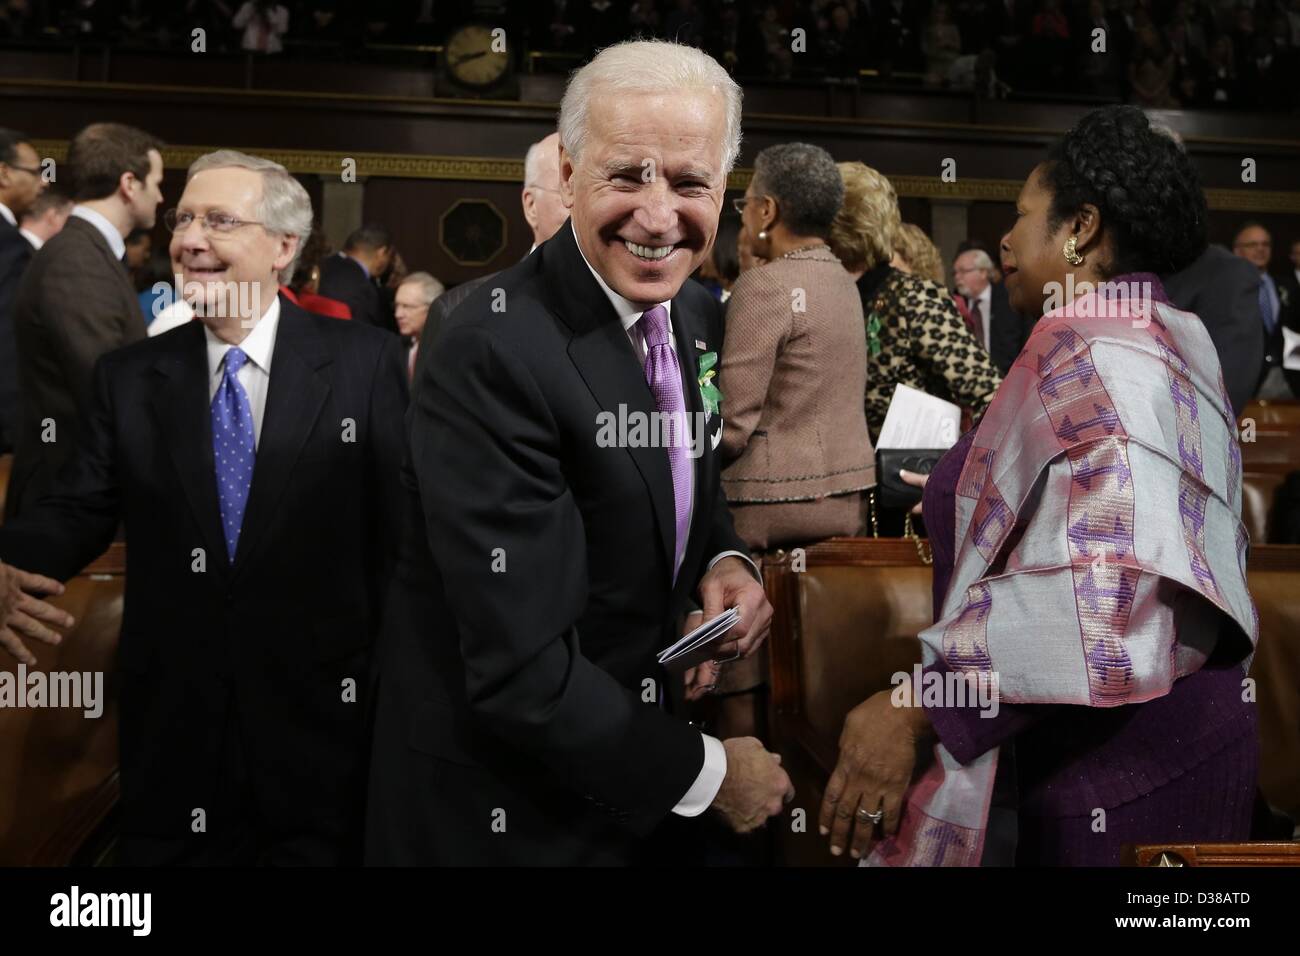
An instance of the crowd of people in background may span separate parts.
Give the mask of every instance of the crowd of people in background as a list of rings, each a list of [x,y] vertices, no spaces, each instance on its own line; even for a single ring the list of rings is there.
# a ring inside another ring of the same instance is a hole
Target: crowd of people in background
[[[735,76],[751,79],[859,81],[863,75],[998,98],[1014,91],[1121,99],[1150,108],[1295,108],[1300,67],[1300,0],[814,0],[810,2],[723,0],[553,0],[486,14],[475,4],[401,0],[348,4],[335,0],[189,0],[167,4],[137,0],[0,0],[0,41],[95,41],[150,48],[188,47],[194,28],[204,29],[207,50],[328,57],[370,46],[437,44],[469,19],[503,24],[526,40],[513,49],[559,54],[548,66],[562,71],[629,34],[670,39],[705,49]]]

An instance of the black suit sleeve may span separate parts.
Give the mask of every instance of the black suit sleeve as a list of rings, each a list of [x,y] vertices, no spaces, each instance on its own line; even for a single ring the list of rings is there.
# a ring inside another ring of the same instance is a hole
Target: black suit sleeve
[[[0,559],[21,569],[66,581],[104,552],[112,541],[121,516],[121,494],[115,468],[116,442],[112,409],[111,374],[105,360],[100,360],[94,368],[93,398],[77,454],[61,472],[49,495],[18,517],[0,525]]]
[[[588,601],[585,525],[566,476],[558,426],[528,368],[479,325],[467,322],[445,331],[434,353],[432,374],[419,382],[411,424],[412,458],[427,519],[427,532],[459,636],[470,706],[488,729],[549,767],[556,778],[587,798],[627,809],[630,828],[648,832],[685,795],[704,763],[702,734],[642,700],[582,655],[576,625]]]
[[[15,233],[15,237],[8,237],[0,246],[0,337],[0,389],[0,451],[4,450],[6,442],[11,444],[16,438],[19,400],[17,350],[13,321],[16,296],[25,266],[29,258],[26,239]]]
[[[376,513],[368,528],[368,558],[366,566],[370,570],[372,619],[380,620],[387,583],[391,580],[402,516],[403,491],[400,476],[405,450],[404,426],[408,397],[406,366],[402,339],[390,337],[385,339],[373,373],[369,410],[369,454],[366,480],[369,487],[362,500],[372,503]]]

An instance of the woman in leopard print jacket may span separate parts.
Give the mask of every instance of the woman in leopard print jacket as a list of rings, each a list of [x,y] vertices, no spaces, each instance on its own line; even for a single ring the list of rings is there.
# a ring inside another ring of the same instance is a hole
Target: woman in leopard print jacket
[[[845,198],[832,229],[830,244],[836,256],[857,279],[866,325],[868,375],[864,401],[867,420],[873,440],[879,433],[897,382],[949,401],[977,415],[983,410],[1000,384],[1001,376],[958,312],[947,289],[933,281],[890,267],[894,238],[901,224],[896,194],[887,177],[859,162],[837,164],[845,184]]]

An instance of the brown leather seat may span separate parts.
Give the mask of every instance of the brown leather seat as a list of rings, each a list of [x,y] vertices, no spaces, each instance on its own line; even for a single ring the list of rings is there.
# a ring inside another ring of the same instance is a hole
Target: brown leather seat
[[[1248,471],[1242,474],[1242,519],[1250,535],[1251,542],[1255,544],[1269,543],[1273,532],[1273,520],[1277,491],[1285,479],[1287,471],[1283,470],[1267,471]]]
[[[1300,546],[1273,545],[1252,548],[1248,574],[1248,583],[1259,614],[1260,638],[1250,672],[1255,681],[1256,702],[1259,710],[1261,748],[1260,787],[1271,806],[1300,821]]]
[[[909,673],[922,656],[916,634],[932,622],[931,571],[919,558],[914,543],[898,539],[843,538],[822,543],[804,550],[805,570],[793,570],[790,553],[763,561],[768,594],[775,608],[770,645],[772,680],[772,746],[780,754],[797,792],[791,807],[804,810],[805,829],[801,833],[784,826],[777,829],[780,857],[788,865],[843,865],[847,859],[837,860],[828,854],[826,840],[817,835],[817,821],[824,784],[836,762],[838,737],[847,712],[875,692],[892,686],[890,677],[897,672]]]
[[[1300,429],[1300,401],[1289,400],[1283,401],[1267,400],[1249,402],[1239,417],[1239,421],[1253,420],[1257,426],[1281,426]]]
[[[772,740],[797,789],[793,808],[805,810],[804,832],[778,827],[781,857],[791,865],[836,865],[816,827],[823,787],[836,762],[840,730],[846,713],[873,693],[892,686],[890,676],[921,660],[917,633],[932,622],[931,574],[910,542],[893,539],[835,539],[805,550],[806,570],[796,571],[788,554],[763,564],[768,594],[775,608],[770,645],[773,689]],[[1300,817],[1300,546],[1263,545],[1252,547],[1248,583],[1259,610],[1261,639],[1250,673],[1256,682],[1261,731],[1261,787],[1272,806]]]
[[[117,685],[115,664],[122,614],[125,555],[122,545],[115,545],[99,561],[68,583],[66,593],[54,602],[76,617],[76,624],[60,646],[30,645],[38,660],[33,670],[48,672],[102,672],[102,715],[87,719],[80,708],[0,708],[0,822],[0,865],[65,865],[115,805],[118,797]],[[6,654],[0,654],[0,669],[17,676],[19,666]]]

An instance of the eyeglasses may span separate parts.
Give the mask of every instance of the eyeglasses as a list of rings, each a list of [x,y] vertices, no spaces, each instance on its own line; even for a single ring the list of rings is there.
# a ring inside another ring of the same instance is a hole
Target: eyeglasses
[[[737,213],[743,215],[744,209],[746,204],[752,201],[767,198],[766,196],[747,196],[733,199],[733,207]]]
[[[42,171],[40,167],[28,167],[10,164],[1,164],[10,169],[27,173],[34,176],[39,176]]]
[[[245,225],[264,225],[260,222],[240,219],[227,213],[209,212],[199,220],[205,234],[228,234]],[[164,216],[164,223],[170,232],[185,232],[197,217],[191,212],[180,212],[176,209],[169,209]]]

